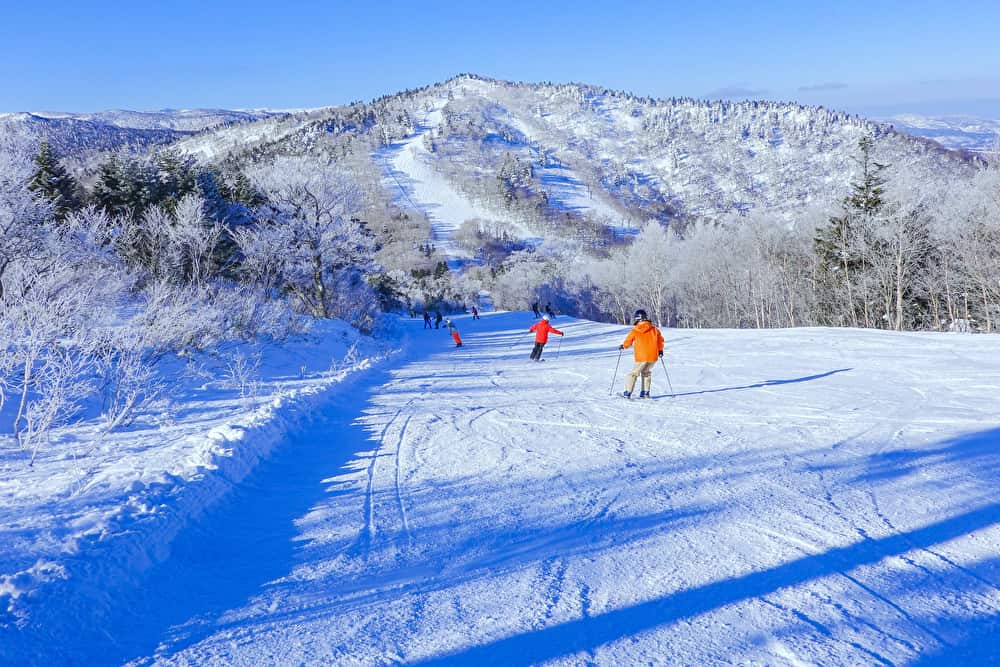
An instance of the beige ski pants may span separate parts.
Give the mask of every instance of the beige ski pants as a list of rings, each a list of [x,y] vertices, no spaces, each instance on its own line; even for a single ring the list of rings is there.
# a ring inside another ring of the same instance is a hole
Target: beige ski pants
[[[652,369],[655,365],[655,362],[637,362],[632,370],[628,374],[626,378],[626,391],[632,392],[638,378],[641,374],[642,380],[642,391],[649,392],[651,387]]]

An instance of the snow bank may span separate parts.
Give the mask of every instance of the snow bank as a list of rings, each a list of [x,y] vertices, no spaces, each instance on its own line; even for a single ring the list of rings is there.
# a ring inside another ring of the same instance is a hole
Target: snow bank
[[[142,577],[143,572],[168,556],[176,533],[225,496],[298,425],[302,424],[342,384],[369,369],[389,352],[341,322],[322,324],[306,338],[258,349],[259,365],[252,381],[237,384],[232,377],[233,359],[256,355],[248,346],[217,351],[197,361],[202,370],[174,369],[189,374],[174,392],[178,397],[163,414],[148,415],[129,430],[95,441],[87,425],[63,430],[31,469],[19,452],[0,453],[0,491],[0,663],[29,661],[40,641],[73,644],[68,638],[93,632],[116,615],[120,597]]]

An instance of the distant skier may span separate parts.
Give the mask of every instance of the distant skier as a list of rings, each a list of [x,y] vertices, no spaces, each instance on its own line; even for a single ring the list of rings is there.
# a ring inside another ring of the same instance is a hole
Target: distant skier
[[[551,305],[551,303],[547,303],[545,307],[545,312],[551,320],[555,318],[555,314],[553,309]]]
[[[452,338],[455,342],[457,347],[462,347],[462,341],[460,335],[456,326],[450,319],[446,319],[445,322],[448,329]]]
[[[428,329],[432,328],[431,321],[431,317],[428,311],[424,310],[423,314],[424,328]]]
[[[634,312],[634,327],[620,346],[619,351],[628,348],[635,344],[634,352],[635,366],[626,377],[626,386],[622,396],[630,398],[637,380],[641,375],[642,379],[642,386],[640,398],[650,398],[652,369],[658,359],[663,356],[664,342],[662,334],[648,319],[646,311],[641,309]]]
[[[537,318],[541,316],[541,312],[539,307],[539,303],[540,302],[536,301],[531,306],[534,316],[535,317]]]
[[[474,305],[472,307],[472,311],[473,319],[476,320],[480,319],[479,314],[478,308]]]
[[[434,323],[435,324],[434,328],[436,329],[440,328],[440,325],[443,319],[443,317],[440,311],[436,311],[436,313]]]
[[[563,336],[563,332],[551,326],[549,322],[550,319],[548,315],[543,315],[540,321],[530,327],[529,331],[535,332],[535,343],[529,359],[536,361],[541,361],[542,350],[547,342],[549,333],[554,333]]]

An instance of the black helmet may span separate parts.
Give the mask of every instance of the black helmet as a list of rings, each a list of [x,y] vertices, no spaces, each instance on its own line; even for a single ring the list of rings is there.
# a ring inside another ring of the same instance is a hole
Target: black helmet
[[[641,321],[648,320],[647,314],[645,310],[640,309],[634,312],[633,319],[635,324]]]

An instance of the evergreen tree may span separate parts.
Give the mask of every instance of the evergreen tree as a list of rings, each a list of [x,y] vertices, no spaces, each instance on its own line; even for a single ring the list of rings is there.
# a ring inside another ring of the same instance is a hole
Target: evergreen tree
[[[199,185],[192,158],[186,158],[176,151],[164,150],[156,155],[153,167],[156,171],[155,186],[156,193],[152,193],[152,200],[172,212],[178,201],[186,195],[196,192]]]
[[[73,210],[79,206],[76,183],[61,164],[58,158],[47,141],[43,141],[34,159],[36,169],[29,182],[28,186],[30,190],[39,194],[53,203],[57,220],[62,220]]]
[[[884,205],[884,196],[886,179],[882,174],[887,165],[875,161],[873,155],[875,144],[872,135],[866,135],[859,140],[860,159],[857,159],[862,169],[860,182],[852,183],[852,193],[845,201],[845,208],[859,212],[869,216],[876,214]]]
[[[93,199],[96,204],[110,215],[116,216],[128,212],[127,190],[122,171],[121,161],[117,156],[113,155],[99,167],[98,179],[93,191]]]
[[[860,157],[856,159],[861,169],[861,179],[852,183],[852,192],[844,199],[842,214],[831,218],[826,226],[818,229],[814,241],[814,250],[818,259],[817,285],[821,319],[833,325],[874,326],[873,317],[862,281],[868,265],[865,249],[867,245],[866,231],[871,229],[870,221],[885,205],[884,195],[886,179],[882,174],[887,165],[877,162],[874,158],[875,141],[869,134],[859,140]]]

